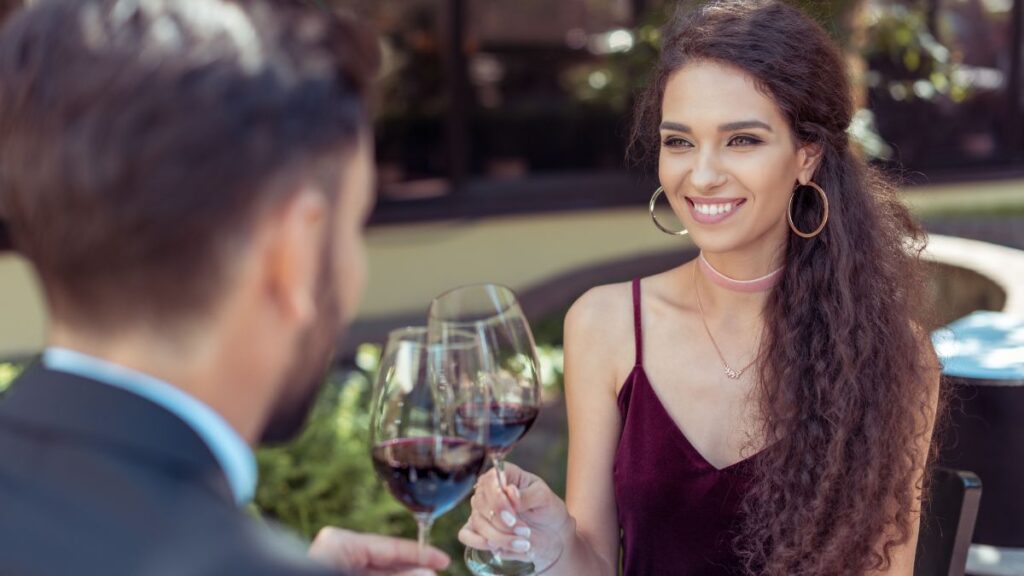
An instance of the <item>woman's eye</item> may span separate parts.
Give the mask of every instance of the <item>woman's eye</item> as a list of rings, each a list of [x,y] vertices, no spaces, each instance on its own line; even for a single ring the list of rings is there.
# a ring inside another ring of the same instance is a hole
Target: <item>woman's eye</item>
[[[680,147],[693,147],[690,143],[682,138],[669,136],[671,137],[666,137],[663,141],[663,146],[673,148]]]
[[[730,140],[729,145],[738,146],[750,146],[760,144],[761,140],[753,137],[744,135],[740,135],[735,137]]]

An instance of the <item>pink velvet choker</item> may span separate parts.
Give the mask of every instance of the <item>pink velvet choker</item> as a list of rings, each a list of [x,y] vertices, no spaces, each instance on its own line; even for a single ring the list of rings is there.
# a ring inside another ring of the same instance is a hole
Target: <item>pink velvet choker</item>
[[[717,270],[709,263],[701,252],[698,259],[698,263],[706,278],[716,285],[729,290],[741,292],[761,292],[769,290],[777,284],[781,277],[782,267],[775,270],[764,276],[749,280],[736,280],[726,276]]]

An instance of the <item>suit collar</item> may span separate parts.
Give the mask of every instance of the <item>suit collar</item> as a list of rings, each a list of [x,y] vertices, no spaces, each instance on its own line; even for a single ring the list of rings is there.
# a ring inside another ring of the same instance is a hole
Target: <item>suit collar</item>
[[[177,416],[150,401],[129,392],[89,378],[48,369],[36,362],[13,384],[0,401],[0,423],[52,436],[54,440],[102,446],[137,456],[141,460],[149,459],[197,474],[222,497],[234,501],[227,479],[213,454],[196,432]]]

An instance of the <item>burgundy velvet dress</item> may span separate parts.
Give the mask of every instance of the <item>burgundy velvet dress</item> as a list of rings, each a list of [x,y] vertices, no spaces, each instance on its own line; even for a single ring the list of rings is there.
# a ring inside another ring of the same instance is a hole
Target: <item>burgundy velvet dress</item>
[[[733,551],[732,541],[740,520],[739,503],[750,481],[751,458],[722,469],[715,468],[692,445],[672,419],[652,388],[643,367],[639,280],[633,280],[633,297],[636,343],[636,364],[617,397],[623,425],[613,467],[614,486],[621,537],[624,576],[709,576],[742,574],[739,561]]]

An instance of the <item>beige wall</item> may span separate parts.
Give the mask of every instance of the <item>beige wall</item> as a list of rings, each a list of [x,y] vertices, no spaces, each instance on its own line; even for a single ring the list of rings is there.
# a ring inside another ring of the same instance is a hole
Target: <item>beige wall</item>
[[[602,210],[375,227],[368,231],[369,280],[359,319],[366,320],[424,313],[430,298],[448,288],[465,283],[495,281],[522,290],[573,270],[688,246],[688,239],[667,236],[654,229],[641,202],[636,207]],[[42,342],[46,316],[34,280],[22,261],[12,256],[0,256],[0,358],[37,350]],[[905,197],[918,214],[1015,206],[1017,212],[1024,203],[1024,181],[1008,181],[940,187],[916,188]]]
[[[361,319],[400,315],[424,310],[431,297],[454,285],[492,280],[521,290],[571,270],[689,245],[687,238],[674,238],[657,231],[651,223],[645,205],[631,208],[502,218],[472,221],[374,227],[369,233],[370,275],[367,293],[360,315]],[[1024,180],[913,188],[903,196],[918,215],[982,210],[995,211],[1004,206],[1013,206],[1019,213],[1024,205]]]
[[[490,281],[506,284],[515,289],[525,289],[573,269],[689,245],[688,239],[671,237],[656,230],[650,222],[645,208],[637,208],[497,218],[473,221],[375,227],[369,232],[370,272],[367,294],[360,312],[361,320],[424,311],[431,298],[449,288],[461,284]]]
[[[40,349],[44,338],[46,316],[44,303],[33,272],[28,264],[23,258],[10,254],[0,255],[0,359],[29,355]]]
[[[369,281],[359,316],[360,320],[424,313],[431,297],[459,284],[487,281],[499,282],[521,290],[572,269],[687,245],[688,239],[670,237],[657,231],[650,223],[645,208],[636,208],[405,225],[374,227],[368,231]],[[42,345],[45,320],[43,306],[30,270],[23,260],[14,256],[3,256],[0,265],[0,358],[34,352]]]

